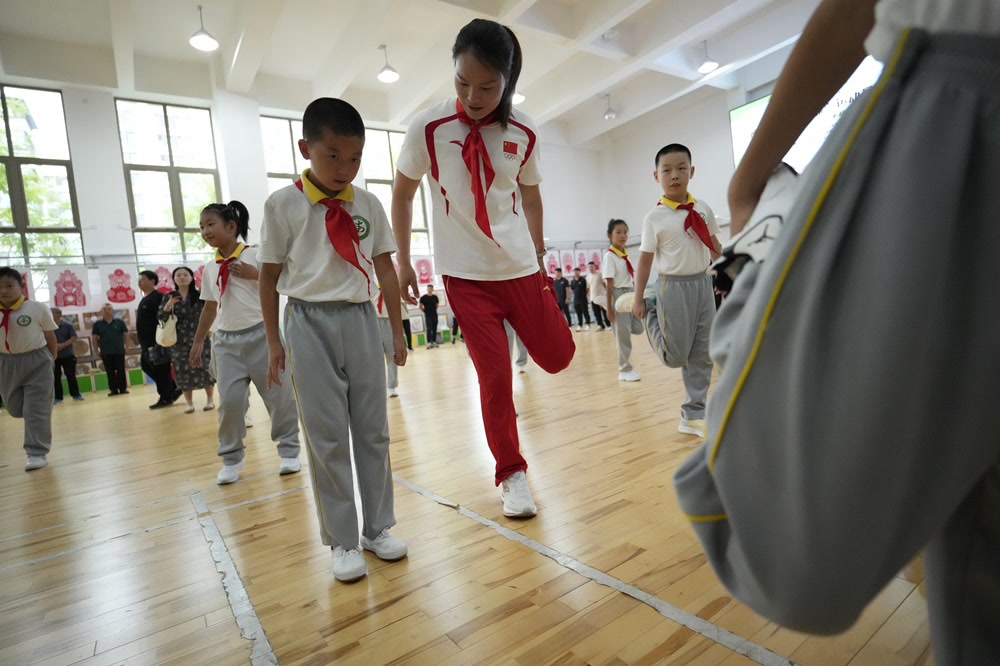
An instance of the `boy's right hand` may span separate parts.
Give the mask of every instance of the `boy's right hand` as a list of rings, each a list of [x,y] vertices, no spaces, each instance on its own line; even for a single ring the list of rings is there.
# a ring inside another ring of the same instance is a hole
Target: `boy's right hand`
[[[644,320],[646,312],[645,303],[644,299],[640,298],[635,298],[631,312],[632,315],[640,320]]]
[[[195,341],[190,349],[188,361],[190,366],[193,368],[202,368],[202,355],[204,343]]]
[[[419,290],[416,273],[411,264],[407,262],[399,264],[398,277],[401,297],[409,304],[414,305],[418,304]]]
[[[280,375],[285,372],[285,349],[280,345],[269,346],[269,355],[267,379],[267,388],[269,389],[276,386],[281,387]]]

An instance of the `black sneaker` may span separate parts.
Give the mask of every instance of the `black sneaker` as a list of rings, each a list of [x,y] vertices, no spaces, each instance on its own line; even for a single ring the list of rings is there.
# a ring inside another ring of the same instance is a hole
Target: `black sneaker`
[[[159,409],[171,406],[173,403],[169,401],[161,400],[154,404],[149,406],[149,409]]]
[[[183,391],[180,389],[176,389],[172,397],[169,401],[169,404],[173,404],[175,402],[183,395]]]

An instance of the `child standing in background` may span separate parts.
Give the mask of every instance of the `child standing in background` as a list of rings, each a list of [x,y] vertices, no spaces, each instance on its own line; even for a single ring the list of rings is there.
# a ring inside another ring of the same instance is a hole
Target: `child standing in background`
[[[633,382],[641,380],[641,376],[633,370],[630,360],[632,345],[631,336],[642,333],[644,329],[642,319],[633,316],[629,310],[617,312],[614,304],[625,295],[634,292],[634,268],[630,260],[626,246],[629,228],[625,220],[611,219],[608,225],[607,232],[611,245],[603,259],[601,273],[605,280],[606,302],[606,311],[610,322],[614,329],[618,354],[619,381]]]
[[[57,350],[55,331],[57,327],[47,306],[37,302],[25,300],[21,287],[22,275],[11,267],[1,267],[0,272],[0,386],[0,395],[11,416],[24,419],[24,449],[27,455],[25,470],[29,471],[45,467],[52,442],[52,427],[51,420],[54,403],[54,367]]]

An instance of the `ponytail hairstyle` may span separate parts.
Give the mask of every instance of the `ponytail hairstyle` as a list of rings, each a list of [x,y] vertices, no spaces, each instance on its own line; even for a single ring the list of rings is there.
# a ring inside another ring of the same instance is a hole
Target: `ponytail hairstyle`
[[[607,229],[607,234],[609,238],[614,231],[616,227],[620,225],[624,225],[627,232],[629,229],[628,225],[624,220],[620,219],[614,219],[614,218],[609,221]]]
[[[216,203],[210,204],[203,209],[202,213],[212,212],[222,218],[223,222],[232,222],[236,225],[237,235],[242,238],[245,243],[247,241],[249,229],[249,212],[243,203],[234,199],[227,204],[222,204]]]
[[[461,54],[469,52],[485,65],[500,73],[505,78],[505,87],[499,104],[494,113],[497,121],[505,131],[513,109],[512,100],[522,68],[522,52],[518,39],[510,28],[493,21],[477,18],[468,23],[459,31],[452,49],[453,60],[457,60]]]

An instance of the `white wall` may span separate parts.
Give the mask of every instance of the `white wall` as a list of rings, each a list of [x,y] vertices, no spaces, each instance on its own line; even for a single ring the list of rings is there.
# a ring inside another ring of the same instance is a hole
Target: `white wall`
[[[235,199],[245,204],[250,214],[250,230],[249,239],[252,245],[259,242],[261,218],[268,193],[268,188],[263,143],[260,126],[260,108],[255,100],[224,91],[215,91],[212,104],[212,116],[217,158],[220,174],[222,203]]]
[[[728,224],[729,213],[726,193],[734,168],[728,113],[729,107],[728,94],[722,90],[705,88],[690,96],[691,102],[681,105],[668,105],[612,132],[610,138],[605,140],[602,155],[609,180],[609,189],[614,195],[608,215],[626,220],[632,232],[630,243],[638,240],[642,220],[648,211],[655,206],[663,192],[653,178],[655,153],[668,143],[682,143],[692,150],[695,173],[689,188],[693,196],[708,203],[715,212],[721,224]],[[727,230],[723,229],[723,237],[728,236]]]
[[[601,155],[598,151],[578,149],[543,141],[540,146],[543,181],[540,186],[544,205],[545,235],[550,245],[563,245],[568,241],[570,245],[577,241],[604,241],[607,218],[607,187],[601,176]]]

